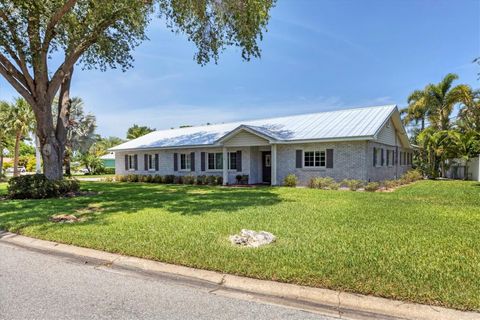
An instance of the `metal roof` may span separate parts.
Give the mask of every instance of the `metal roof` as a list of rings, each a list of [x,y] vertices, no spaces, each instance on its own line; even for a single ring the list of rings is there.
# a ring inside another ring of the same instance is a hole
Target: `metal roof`
[[[370,139],[374,137],[392,115],[397,109],[396,105],[386,105],[373,107],[359,108],[290,116],[248,121],[165,130],[156,131],[109,149],[113,151],[155,148],[172,148],[192,146],[216,145],[223,137],[242,126],[269,138],[270,142],[285,142],[319,140],[357,139],[361,138]]]

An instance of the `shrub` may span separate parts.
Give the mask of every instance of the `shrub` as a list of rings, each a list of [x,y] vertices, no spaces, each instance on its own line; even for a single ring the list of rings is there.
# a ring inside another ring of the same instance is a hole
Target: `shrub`
[[[183,183],[186,184],[192,185],[195,184],[195,177],[191,175],[188,175],[183,177]]]
[[[399,184],[399,180],[386,180],[381,183],[386,189],[392,189],[398,186]]]
[[[125,181],[128,182],[139,182],[140,178],[138,175],[134,174],[130,174],[125,176]]]
[[[249,182],[249,175],[245,174],[241,176],[241,184],[248,184]]]
[[[183,177],[181,176],[174,176],[173,181],[174,184],[183,184]]]
[[[352,191],[356,191],[357,190],[363,186],[363,182],[360,180],[350,179],[346,179],[342,181],[341,185],[347,187]]]
[[[409,183],[420,180],[423,178],[422,174],[417,170],[410,170],[403,174],[401,178],[401,179],[405,180],[406,183]]]
[[[288,187],[296,187],[298,182],[298,177],[294,174],[288,174],[284,179],[284,185]]]
[[[223,185],[223,177],[219,176],[217,177],[216,178],[216,184],[219,185]]]
[[[170,184],[174,183],[175,179],[175,176],[173,175],[166,175],[164,178],[164,183],[169,184]]]
[[[370,192],[374,192],[378,190],[380,186],[381,185],[377,182],[370,182],[366,184],[364,188],[366,190],[364,191]]]
[[[199,175],[198,177],[197,175],[196,183],[199,185],[206,185],[207,183],[207,176],[205,175]]]
[[[312,188],[329,190],[330,189],[338,189],[339,185],[340,184],[337,184],[333,178],[329,177],[315,177],[310,180],[309,186]]]
[[[103,171],[104,174],[115,174],[115,168],[104,168]]]
[[[241,184],[242,182],[242,175],[238,174],[237,176],[236,174],[236,180],[238,184]]]
[[[47,179],[44,174],[36,174],[34,175],[28,175],[11,178],[8,183],[8,196],[13,199],[39,199],[57,197],[65,195],[71,192],[79,192],[80,186],[77,180],[70,179],[56,180],[52,181]]]
[[[160,175],[155,175],[154,177],[153,175],[152,182],[154,183],[161,184],[159,183],[164,183],[164,180],[162,176]]]
[[[3,174],[0,174],[0,182],[3,182],[8,181],[8,180],[5,174],[1,173]]]
[[[207,184],[210,185],[216,185],[217,183],[217,177],[212,175],[213,176],[208,176],[207,179]]]

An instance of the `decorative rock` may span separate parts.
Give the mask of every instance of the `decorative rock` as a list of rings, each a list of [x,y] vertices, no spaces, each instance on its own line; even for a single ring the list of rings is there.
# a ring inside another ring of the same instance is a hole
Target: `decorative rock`
[[[230,236],[229,238],[232,244],[241,246],[252,247],[257,247],[271,243],[275,241],[276,237],[271,233],[264,231],[257,232],[252,230],[242,229],[240,234]]]

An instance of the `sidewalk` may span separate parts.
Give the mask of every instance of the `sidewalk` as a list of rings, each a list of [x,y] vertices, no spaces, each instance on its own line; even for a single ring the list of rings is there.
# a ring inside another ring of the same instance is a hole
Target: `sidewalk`
[[[282,283],[271,281],[260,280],[180,266],[100,251],[31,238],[7,232],[0,231],[0,242],[48,254],[70,258],[100,265],[104,267],[125,269],[136,272],[147,273],[154,276],[169,277],[176,280],[212,287],[212,292],[222,291],[222,294],[242,295],[249,299],[255,299],[320,313],[331,316],[352,319],[436,319],[440,320],[475,319],[480,319],[480,313],[459,311],[440,307],[417,304],[375,297]]]

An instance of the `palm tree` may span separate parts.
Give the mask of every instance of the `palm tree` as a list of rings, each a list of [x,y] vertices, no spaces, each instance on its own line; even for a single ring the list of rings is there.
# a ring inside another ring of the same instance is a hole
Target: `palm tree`
[[[477,131],[471,130],[464,133],[457,131],[451,131],[449,132],[453,146],[455,151],[456,157],[465,160],[464,179],[468,179],[468,163],[472,157],[477,157],[480,152],[480,133]]]
[[[417,142],[421,148],[420,155],[426,167],[424,168],[430,177],[435,178],[439,177],[439,170],[441,174],[444,178],[446,171],[446,160],[455,157],[454,143],[452,141],[451,131],[447,130],[441,130],[439,131],[432,127],[429,127],[421,132],[417,138]]]
[[[10,147],[13,140],[12,132],[9,121],[11,112],[11,107],[8,103],[4,101],[0,101],[0,178],[3,174],[3,168],[4,150]]]
[[[429,107],[427,101],[427,95],[425,90],[416,90],[412,92],[408,98],[408,107],[402,110],[405,115],[403,121],[405,125],[415,121],[415,124],[421,123],[421,131],[425,130],[425,121],[429,114]]]
[[[35,119],[33,111],[30,105],[22,98],[17,98],[11,106],[11,115],[10,119],[9,124],[14,133],[15,137],[14,160],[14,177],[19,175],[18,169],[19,151],[20,143],[28,134],[34,130],[35,126]]]
[[[462,102],[463,92],[469,88],[465,85],[458,85],[452,88],[454,80],[458,79],[458,75],[450,73],[446,75],[440,83],[428,85],[425,89],[426,96],[426,100],[429,110],[429,119],[432,126],[438,130],[447,130],[451,127],[450,116],[453,110],[454,106]]]
[[[472,130],[480,132],[480,90],[474,90],[468,86],[463,86],[462,89],[461,100],[462,106],[460,110],[458,116],[458,123],[461,128],[466,131]]]
[[[140,126],[136,124],[135,124],[127,130],[127,138],[128,140],[135,139],[142,136],[154,131],[156,130],[154,129],[152,129],[146,126]]]

